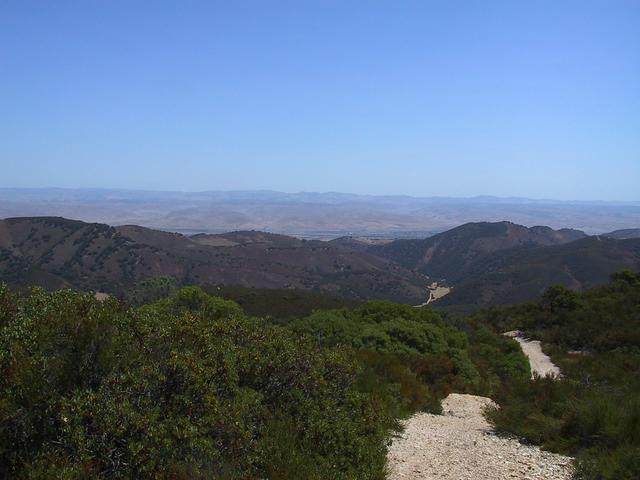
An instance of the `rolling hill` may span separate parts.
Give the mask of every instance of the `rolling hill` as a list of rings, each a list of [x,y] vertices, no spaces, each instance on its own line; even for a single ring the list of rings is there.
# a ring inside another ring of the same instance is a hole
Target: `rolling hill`
[[[116,294],[145,278],[170,275],[183,284],[220,284],[264,288],[296,288],[335,294],[356,299],[380,298],[415,304],[423,299],[426,280],[423,275],[409,271],[389,260],[366,253],[333,246],[325,242],[300,240],[292,237],[254,232],[236,232],[223,235],[199,235],[192,237],[135,226],[112,227],[104,224],[88,223],[54,217],[29,217],[0,220],[0,271],[2,280],[21,285],[35,284],[53,288],[67,286]]]
[[[0,220],[0,279],[15,285],[39,285],[49,288],[67,287],[120,294],[145,279],[166,276],[174,277],[178,284],[219,285],[266,289],[297,289],[355,299],[385,299],[419,305],[426,300],[426,286],[436,281],[452,288],[450,293],[434,303],[443,308],[526,301],[537,297],[549,286],[557,284],[580,290],[606,283],[609,274],[621,269],[640,270],[640,239],[618,240],[602,236],[588,236],[580,231],[567,229],[555,230],[548,227],[525,227],[508,222],[467,224],[425,239],[384,242],[345,236],[331,241],[308,240],[277,234],[255,231],[239,231],[220,234],[198,234],[189,236],[130,225],[116,227],[55,217],[24,217]]]
[[[482,258],[467,269],[465,277],[458,282],[449,294],[436,302],[440,306],[476,306],[490,304],[507,304],[528,301],[538,297],[551,285],[560,285],[579,291],[606,284],[611,273],[622,270],[640,271],[640,239],[615,240],[599,236],[593,236],[562,244],[549,246],[524,246],[495,252]]]
[[[508,222],[481,222],[466,224],[426,239],[416,240],[400,239],[385,244],[369,245],[352,238],[335,239],[335,243],[377,255],[395,262],[410,270],[421,273],[434,280],[452,287],[451,292],[434,303],[438,307],[460,306],[469,307],[481,305],[522,302],[536,298],[549,286],[559,284],[579,291],[606,283],[610,273],[621,269],[640,270],[640,240],[617,240],[601,236],[588,236],[582,231],[570,229],[554,230],[548,227],[538,226],[530,228]]]
[[[547,246],[567,243],[587,236],[583,231],[568,229],[554,230],[548,227],[538,226],[529,228],[509,222],[481,222],[465,224],[425,239],[415,240],[398,240],[382,245],[374,245],[366,249],[367,252],[392,260],[408,269],[420,272],[434,279],[443,279],[454,284],[464,279],[468,274],[468,270],[485,257],[499,251],[525,246]]]

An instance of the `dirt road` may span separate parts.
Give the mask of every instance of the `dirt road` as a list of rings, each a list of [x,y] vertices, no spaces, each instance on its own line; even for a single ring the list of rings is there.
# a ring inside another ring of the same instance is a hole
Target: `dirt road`
[[[389,480],[512,480],[516,479],[529,480],[567,480],[571,478],[571,458],[542,451],[538,447],[523,445],[516,439],[502,437],[493,433],[482,412],[485,407],[494,404],[489,398],[470,395],[451,394],[443,402],[443,415],[416,414],[405,422],[405,431],[393,441],[388,456]]]
[[[507,332],[503,335],[514,338],[520,345],[524,353],[528,358],[530,363],[532,378],[536,374],[543,377],[545,376],[560,377],[561,373],[560,370],[542,350],[540,342],[541,341],[525,339],[520,331],[510,331],[512,332]]]

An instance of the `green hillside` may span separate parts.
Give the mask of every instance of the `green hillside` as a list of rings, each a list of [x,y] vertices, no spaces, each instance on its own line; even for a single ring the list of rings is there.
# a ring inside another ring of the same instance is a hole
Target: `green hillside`
[[[436,279],[444,279],[454,284],[465,279],[469,268],[493,253],[525,246],[546,246],[563,244],[585,237],[584,232],[568,229],[555,230],[543,226],[529,228],[509,222],[479,222],[477,223],[468,223],[425,239],[413,240],[399,240],[389,243],[370,247],[367,251],[395,261],[406,268],[413,269]]]
[[[451,293],[437,302],[437,306],[479,306],[489,304],[505,304],[529,301],[538,297],[551,285],[561,285],[574,290],[585,290],[606,284],[612,272],[628,269],[634,271],[640,271],[640,239],[616,240],[600,237],[590,237],[564,244],[544,247],[521,247],[496,252],[483,258],[468,269],[464,278],[452,289]]]

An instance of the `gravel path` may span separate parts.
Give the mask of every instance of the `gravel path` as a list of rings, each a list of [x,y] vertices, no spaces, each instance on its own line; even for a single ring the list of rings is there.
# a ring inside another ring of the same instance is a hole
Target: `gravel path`
[[[556,365],[552,363],[551,359],[542,351],[540,341],[527,339],[523,337],[520,331],[512,331],[504,333],[504,335],[514,338],[520,345],[524,354],[528,357],[531,369],[532,379],[535,373],[536,374],[542,377],[546,376],[559,377],[561,374],[560,370]]]
[[[521,445],[516,439],[496,436],[483,415],[483,409],[489,405],[494,405],[491,399],[471,395],[451,394],[443,402],[443,415],[420,413],[404,422],[405,431],[394,439],[388,454],[389,480],[413,479],[418,480],[511,480],[515,479],[532,480],[567,480],[571,478],[571,458],[542,451],[538,447]]]

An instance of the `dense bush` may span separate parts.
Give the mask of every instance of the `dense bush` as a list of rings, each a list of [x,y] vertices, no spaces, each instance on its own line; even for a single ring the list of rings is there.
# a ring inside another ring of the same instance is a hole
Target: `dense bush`
[[[236,304],[208,296],[197,289],[184,289],[172,297],[139,310],[128,310],[113,299],[100,304],[90,296],[63,290],[50,294],[40,290],[19,299],[0,287],[0,476],[27,478],[371,478],[383,477],[385,441],[391,422],[381,397],[359,390],[360,367],[348,349],[326,348],[258,320],[246,318]]]
[[[479,321],[448,322],[430,308],[417,308],[385,302],[369,302],[352,309],[320,310],[298,320],[249,318],[236,303],[208,295],[196,286],[176,290],[173,282],[162,279],[141,285],[124,304],[112,298],[100,303],[91,296],[67,290],[48,293],[37,289],[22,297],[0,286],[0,477],[33,479],[158,478],[383,479],[387,441],[397,419],[420,409],[439,411],[439,399],[453,391],[489,394],[509,380],[528,377],[528,364],[514,341],[496,334]],[[302,298],[296,308],[312,312],[321,300],[311,296]],[[266,292],[260,292],[259,305],[283,307],[282,300],[264,302]],[[155,302],[131,309],[128,305],[142,303],[149,298]]]
[[[516,342],[497,335],[485,327],[466,325],[468,335],[444,321],[438,313],[429,308],[419,308],[382,301],[373,301],[351,310],[345,309],[316,312],[308,317],[291,322],[288,326],[294,331],[308,335],[324,346],[347,345],[359,350],[358,356],[364,366],[364,384],[389,390],[393,385],[395,389],[394,415],[403,415],[421,409],[438,412],[440,408],[439,400],[453,391],[488,394],[503,381],[513,377],[528,378],[528,364]]]
[[[470,316],[472,320],[490,324],[500,331],[519,329],[525,331],[532,337],[568,350],[608,351],[618,348],[640,349],[640,296],[639,275],[631,272],[621,272],[612,276],[612,282],[608,286],[590,290],[580,294],[559,286],[549,288],[539,302],[505,307],[494,307],[480,311]]]
[[[493,396],[497,389],[514,381],[519,382],[528,380],[530,376],[530,367],[527,358],[523,355],[520,345],[512,339],[496,333],[484,325],[469,320],[467,328],[470,345],[469,350],[469,355],[481,375],[481,380],[475,391],[479,394],[486,396]]]
[[[174,293],[178,289],[176,279],[170,276],[161,276],[143,280],[137,283],[132,287],[124,291],[123,298],[130,306],[139,306],[154,302],[167,297]]]
[[[321,293],[305,290],[285,288],[278,289],[268,288],[253,288],[237,286],[213,285],[204,285],[203,290],[209,294],[231,300],[240,305],[247,315],[268,318],[277,323],[281,323],[296,318],[305,317],[317,310],[335,309],[345,307],[353,308],[363,302],[352,299],[332,296],[325,293]]]
[[[640,275],[629,272],[613,275],[609,286],[578,294],[559,287],[549,289],[538,303],[490,310],[474,314],[474,321],[485,321],[503,329],[523,328],[530,336],[542,339],[565,376],[561,380],[537,379],[532,382],[511,382],[498,389],[496,399],[502,407],[490,415],[497,428],[517,434],[552,450],[577,456],[577,476],[584,479],[629,480],[640,478]]]

